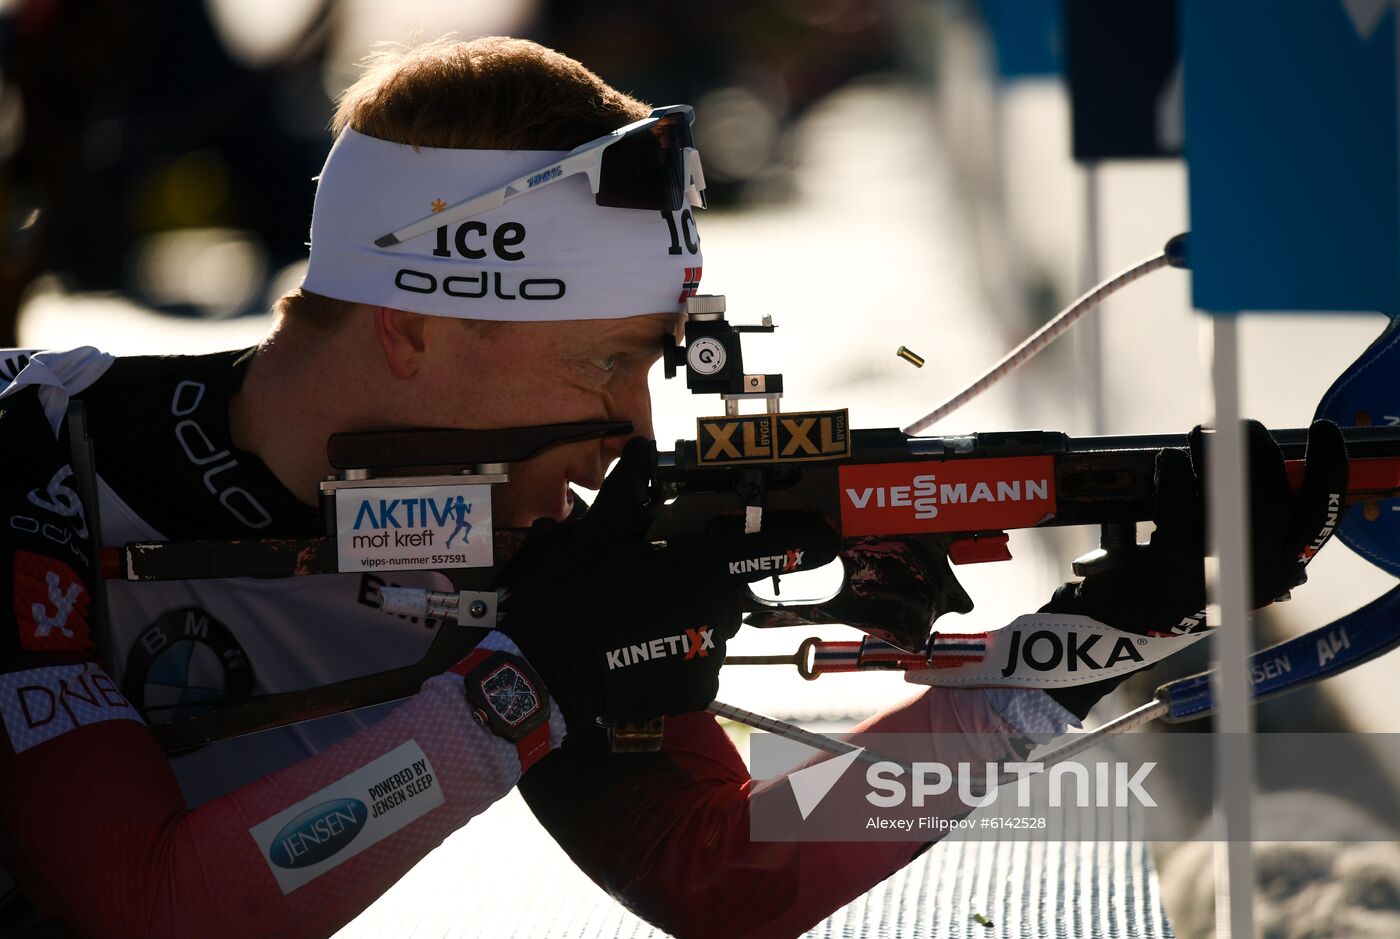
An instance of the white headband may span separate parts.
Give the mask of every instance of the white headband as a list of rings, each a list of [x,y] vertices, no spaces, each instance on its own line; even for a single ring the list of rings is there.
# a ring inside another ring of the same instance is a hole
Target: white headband
[[[312,221],[310,262],[303,286],[306,290],[335,299],[458,318],[515,321],[607,319],[678,310],[698,286],[702,263],[698,234],[690,209],[671,213],[597,206],[584,174],[566,178],[464,222],[458,222],[386,248],[376,247],[374,239],[429,212],[558,161],[563,151],[519,151],[418,148],[383,141],[345,129],[332,148],[319,178]]]

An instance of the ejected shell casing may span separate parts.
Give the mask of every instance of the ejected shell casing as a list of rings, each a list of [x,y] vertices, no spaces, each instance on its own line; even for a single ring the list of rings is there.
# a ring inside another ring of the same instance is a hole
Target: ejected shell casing
[[[901,345],[897,351],[898,356],[916,367],[922,368],[925,361],[923,357],[913,352],[905,346]]]

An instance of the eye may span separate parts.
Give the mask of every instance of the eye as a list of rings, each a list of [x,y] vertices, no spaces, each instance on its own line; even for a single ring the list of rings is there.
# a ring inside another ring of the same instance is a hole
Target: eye
[[[612,372],[616,366],[618,357],[613,355],[592,359],[590,363],[604,372]]]

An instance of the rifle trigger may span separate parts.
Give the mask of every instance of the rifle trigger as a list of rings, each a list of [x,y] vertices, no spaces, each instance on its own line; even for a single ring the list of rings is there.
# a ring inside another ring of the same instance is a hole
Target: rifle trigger
[[[949,544],[947,554],[949,561],[957,565],[1011,560],[1012,556],[1008,548],[1009,536],[1004,532],[986,535],[977,535],[956,539]]]

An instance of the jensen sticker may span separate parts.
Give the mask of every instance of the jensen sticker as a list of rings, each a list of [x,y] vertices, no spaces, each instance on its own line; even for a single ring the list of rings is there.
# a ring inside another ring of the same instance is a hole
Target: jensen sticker
[[[492,566],[493,550],[490,485],[448,485],[427,487],[344,488],[336,490],[337,552],[339,571],[436,570]]]
[[[287,894],[402,829],[446,802],[433,767],[417,742],[412,739],[249,829],[283,893]]]

